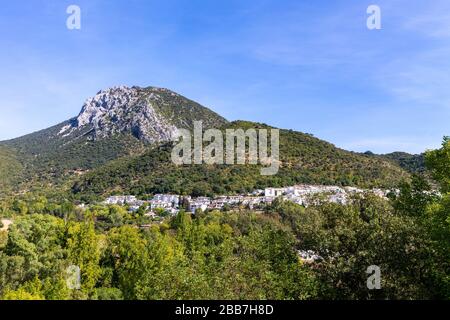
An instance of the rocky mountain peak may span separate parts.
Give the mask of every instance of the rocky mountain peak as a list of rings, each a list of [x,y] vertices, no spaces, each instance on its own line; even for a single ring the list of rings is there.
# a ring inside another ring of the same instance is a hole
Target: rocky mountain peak
[[[81,111],[77,118],[77,122],[78,126],[83,126],[90,123],[95,122],[109,112],[111,114],[120,110],[125,110],[137,100],[138,96],[138,89],[135,87],[131,88],[126,86],[120,86],[118,87],[112,87],[98,92],[95,96],[88,98],[83,106]]]
[[[169,90],[151,87],[149,88],[118,86],[99,91],[96,95],[86,100],[78,116],[69,124],[65,126],[60,130],[59,135],[64,137],[69,136],[79,130],[87,128],[91,129],[89,132],[93,139],[97,139],[111,136],[120,133],[130,133],[139,139],[149,143],[167,141],[171,140],[177,135],[178,129],[167,117],[162,114],[159,105],[163,98],[158,94]]]

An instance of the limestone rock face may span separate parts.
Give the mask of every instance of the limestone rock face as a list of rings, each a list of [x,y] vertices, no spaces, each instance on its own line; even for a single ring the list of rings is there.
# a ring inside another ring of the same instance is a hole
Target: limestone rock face
[[[150,143],[168,141],[172,139],[177,135],[178,129],[161,111],[159,104],[163,98],[158,92],[165,92],[167,89],[153,88],[145,88],[120,86],[106,89],[99,92],[94,96],[86,100],[79,115],[70,124],[66,125],[59,131],[59,135],[65,137],[73,134],[75,131],[86,128],[91,128],[90,135],[94,140],[112,136],[119,133],[130,133],[140,140]]]
[[[75,174],[86,172],[119,158],[138,155],[146,150],[154,147],[163,145],[177,137],[181,129],[193,130],[195,121],[202,121],[204,128],[222,128],[230,123],[225,118],[198,103],[168,89],[154,87],[120,86],[102,90],[84,102],[78,115],[48,128],[6,141],[0,142],[0,159],[10,164],[8,168],[12,174],[8,176],[8,184],[13,184],[23,166],[19,159],[26,159],[26,169],[40,176],[58,179]],[[2,186],[3,179],[0,183],[0,190]]]

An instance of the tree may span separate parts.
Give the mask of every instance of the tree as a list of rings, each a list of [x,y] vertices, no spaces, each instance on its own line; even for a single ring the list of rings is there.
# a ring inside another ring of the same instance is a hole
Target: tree
[[[32,280],[24,284],[15,290],[7,290],[1,298],[1,299],[6,300],[44,300],[45,297],[42,291],[42,283],[37,277]]]
[[[438,297],[445,299],[450,299],[450,137],[444,137],[443,143],[441,148],[437,150],[426,152],[426,164],[428,168],[432,173],[433,177],[439,182],[442,194],[442,199],[429,206],[426,212],[426,219],[424,222],[428,228],[431,238],[434,242],[434,247],[437,253],[435,262],[433,266],[433,270],[432,285],[436,288]]]
[[[89,217],[84,221],[79,223],[77,222],[72,222],[67,226],[66,241],[66,246],[68,253],[68,259],[70,264],[80,267],[81,277],[81,291],[88,296],[92,296],[95,292],[94,288],[101,274],[101,270],[99,264],[100,256],[99,237],[95,232],[93,221]]]
[[[119,288],[115,288],[101,287],[96,290],[97,298],[99,300],[121,300],[123,299],[123,295]]]
[[[104,256],[103,265],[112,265],[114,272],[113,279],[115,279],[113,285],[121,290],[125,299],[136,299],[135,287],[145,269],[148,268],[147,244],[146,240],[141,236],[137,228],[130,226],[123,226],[111,230],[108,241],[108,246]]]
[[[394,207],[398,213],[418,217],[423,216],[428,205],[429,205],[436,200],[436,195],[432,192],[430,184],[421,176],[417,175],[413,175],[411,183],[405,182],[401,185],[400,192],[399,196],[395,198],[394,203]]]
[[[321,203],[307,208],[303,211],[298,209],[297,215],[282,213],[293,227],[299,241],[299,248],[304,251],[311,250],[319,257],[312,262],[312,266],[321,285],[320,297],[331,299],[415,299],[430,298],[433,294],[428,282],[429,267],[427,263],[433,248],[423,228],[417,223],[413,217],[395,215],[388,201],[373,196],[366,195],[355,198],[350,205],[343,205],[331,203]],[[378,265],[382,271],[382,290],[369,291],[366,285],[367,276],[365,272],[369,265]],[[278,210],[285,210],[282,206]],[[291,210],[288,205],[287,212]]]
[[[450,192],[450,137],[446,136],[442,143],[442,148],[435,150],[427,152],[425,156],[426,165],[432,173],[435,180],[439,182],[442,190],[442,192],[446,193]]]

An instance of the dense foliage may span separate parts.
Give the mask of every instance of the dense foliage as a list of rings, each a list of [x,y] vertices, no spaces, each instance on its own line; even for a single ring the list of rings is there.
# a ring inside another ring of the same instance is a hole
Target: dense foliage
[[[95,135],[95,128],[91,123],[66,133],[63,128],[77,124],[77,119],[73,118],[54,126],[14,139],[0,142],[0,178],[6,177],[0,181],[0,190],[13,188],[17,191],[22,191],[37,184],[43,186],[64,185],[69,180],[88,170],[99,167],[112,160],[140,153],[149,146],[131,129],[118,132],[114,135],[98,139]],[[144,101],[156,92],[159,99],[152,99],[151,106],[168,121],[176,127],[192,129],[194,120],[202,120],[205,128],[213,127],[218,129],[229,122],[213,111],[169,90],[150,87],[142,89],[140,98]],[[14,180],[10,179],[12,172],[12,165],[23,167],[25,172],[20,178],[14,175]],[[109,119],[112,123],[118,120],[116,116]]]
[[[68,178],[75,177],[85,171],[101,166],[112,160],[138,152],[144,148],[143,144],[133,136],[124,134],[113,137],[95,141],[87,139],[83,136],[72,141],[67,138],[61,138],[57,136],[58,129],[66,123],[13,140],[2,143],[8,146],[9,150],[14,151],[15,158],[20,159],[20,163],[24,170],[23,179],[15,182],[22,182],[18,189],[25,189],[36,184],[49,185],[60,184],[66,181]],[[3,170],[0,167],[0,174]]]
[[[263,299],[268,298],[289,298],[296,299],[314,297],[316,289],[314,273],[299,262],[293,245],[296,238],[275,221],[249,213],[240,215],[235,214],[227,216],[217,213],[192,220],[189,215],[181,213],[168,224],[142,231],[130,225],[115,227],[104,233],[95,232],[93,220],[86,216],[83,221],[65,220],[48,215],[35,214],[19,218],[9,232],[8,240],[0,255],[1,281],[1,291],[4,299],[35,298],[56,299],[80,298],[171,299],[228,298],[232,299],[245,298]],[[72,264],[81,267],[81,289],[70,291],[64,285],[65,270]]]
[[[132,213],[119,206],[91,206],[87,209],[75,206],[70,201],[52,200],[42,196],[26,196],[1,203],[0,214],[14,221],[7,231],[0,232],[0,297],[4,299],[450,299],[450,203],[449,184],[450,142],[446,138],[441,149],[427,153],[426,158],[431,171],[441,187],[440,194],[431,190],[427,182],[418,176],[402,186],[400,193],[387,200],[368,194],[357,196],[347,205],[323,202],[318,198],[316,204],[307,208],[288,202],[277,200],[263,212],[254,212],[243,209],[224,212],[213,211],[191,215],[183,212],[161,223],[154,223],[150,227],[140,228],[146,222],[140,211]],[[377,265],[381,271],[381,290],[369,290],[366,285],[367,266]],[[68,267],[73,265],[80,267],[81,287],[73,289],[66,285]],[[312,252],[316,258],[309,260],[302,259],[301,252]]]
[[[0,193],[9,190],[12,186],[20,181],[22,176],[22,170],[23,170],[22,166],[13,150],[2,146],[0,146]]]
[[[28,147],[16,141],[9,142],[9,147],[0,147],[0,188],[16,184],[24,170],[33,188],[22,194],[0,200],[0,216],[3,220],[0,227],[0,299],[450,299],[450,138],[445,138],[441,149],[425,153],[424,158],[434,185],[419,175],[410,176],[390,160],[344,151],[306,134],[282,130],[280,148],[282,166],[277,176],[260,176],[259,166],[175,166],[170,160],[171,145],[156,146],[141,154],[143,146],[131,137],[119,136],[100,142],[86,141],[79,144],[51,145],[43,146],[38,139],[44,132],[24,137]],[[263,212],[243,209],[189,214],[182,212],[172,218],[161,212],[158,220],[149,220],[141,209],[131,213],[126,207],[98,205],[78,206],[80,200],[91,200],[105,193],[126,193],[142,194],[173,191],[180,194],[205,195],[244,192],[268,186],[292,185],[297,183],[316,183],[370,187],[401,185],[400,194],[393,193],[388,200],[368,194],[356,196],[346,205],[325,202],[318,198],[315,204],[306,208],[292,203],[277,200]],[[71,182],[64,178],[71,170],[92,169],[125,153],[125,147],[139,154],[117,159],[82,176],[71,188],[75,196],[51,185]],[[377,265],[381,271],[381,290],[367,289],[367,267]],[[69,271],[74,266],[80,270],[80,288],[68,286]],[[264,125],[244,122],[231,123],[231,128],[268,127]],[[31,173],[50,181],[50,189],[41,189]],[[316,257],[310,260],[304,258],[305,251]]]
[[[56,186],[68,191],[72,185],[72,191],[79,197],[89,198],[111,192],[132,192],[138,194],[168,191],[184,194],[205,195],[243,192],[269,186],[284,186],[299,183],[309,183],[359,186],[364,187],[390,187],[398,185],[409,174],[392,161],[379,157],[345,151],[310,135],[290,130],[280,130],[280,147],[281,167],[278,176],[260,176],[260,167],[256,165],[238,166],[174,166],[170,159],[171,145],[155,146],[146,145],[130,134],[120,134],[112,137],[95,140],[89,138],[90,130],[89,126],[78,132],[76,137],[59,135],[61,128],[69,124],[73,119],[53,127],[16,139],[0,143],[0,159],[5,160],[0,167],[0,177],[5,177],[0,184],[0,188],[18,191]],[[224,129],[271,128],[267,125],[241,121],[227,123],[223,118],[185,98],[175,96],[170,100],[185,99],[185,108],[175,108],[175,104],[168,103],[157,106],[166,116],[175,122],[185,119],[184,126],[188,126],[199,114],[204,121],[204,129],[215,124]]]
[[[421,173],[425,172],[426,168],[425,163],[425,154],[411,154],[403,152],[394,152],[387,154],[381,156],[381,157],[392,160],[400,165],[404,169],[412,173]]]
[[[118,208],[96,208],[83,212],[72,209],[61,218],[52,215],[35,213],[17,216],[0,251],[0,293],[4,299],[251,299],[363,299],[384,298],[397,299],[448,298],[448,260],[437,247],[448,248],[448,230],[442,230],[434,219],[444,209],[439,206],[432,210],[433,217],[413,217],[396,212],[387,201],[368,196],[357,200],[351,205],[323,204],[306,208],[291,203],[278,201],[264,213],[240,212],[210,212],[193,216],[183,212],[165,223],[146,229],[138,229],[125,210]],[[366,267],[376,264],[382,269],[382,290],[368,290],[366,286]],[[81,268],[81,289],[71,291],[65,286],[66,270],[72,264]],[[311,263],[304,263],[299,257],[297,250],[312,250],[321,258]],[[106,216],[110,224],[99,224]],[[447,244],[440,243],[440,237],[446,237]]]
[[[205,195],[246,192],[265,187],[287,186],[302,183],[370,187],[390,187],[398,185],[402,180],[408,178],[408,174],[399,167],[390,161],[380,159],[339,149],[328,143],[315,138],[310,135],[288,130],[280,130],[280,154],[281,166],[277,175],[271,176],[261,176],[259,165],[191,165],[177,166],[173,164],[170,157],[172,146],[166,145],[151,149],[141,155],[131,158],[126,158],[114,161],[83,176],[74,185],[72,189],[74,193],[85,198],[89,198],[96,195],[117,192],[144,194],[163,192],[172,192],[180,194]],[[239,121],[232,124],[226,128],[267,128],[266,125]]]

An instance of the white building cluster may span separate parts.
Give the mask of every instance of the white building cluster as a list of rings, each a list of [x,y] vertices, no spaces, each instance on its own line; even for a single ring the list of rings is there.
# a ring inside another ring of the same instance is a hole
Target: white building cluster
[[[281,197],[285,200],[290,201],[305,206],[311,205],[317,200],[319,195],[324,200],[330,202],[342,204],[347,204],[352,195],[365,193],[366,192],[371,192],[377,196],[385,198],[390,191],[391,190],[383,190],[379,189],[367,190],[351,187],[328,186],[322,185],[296,185],[283,188],[266,188],[264,193],[267,198],[273,198]]]
[[[127,195],[123,196],[112,196],[108,198],[104,201],[105,204],[116,205],[122,205],[139,206],[144,204],[145,202],[141,200],[139,200],[134,196],[130,195]]]
[[[163,209],[171,214],[175,214],[179,212],[180,197],[179,195],[165,194],[156,194],[149,202],[149,207],[152,211],[156,209]]]
[[[234,196],[220,196],[213,198],[204,197],[192,198],[185,198],[188,200],[189,206],[190,211],[194,213],[198,209],[205,211],[206,209],[215,210],[213,209],[220,210],[227,206],[231,208],[238,206],[244,206],[252,209],[256,206],[261,205],[267,203],[266,197],[260,196],[253,196],[238,195]]]
[[[323,186],[325,185],[297,185],[281,188],[267,188],[264,190],[257,190],[247,195],[219,196],[214,198],[206,197],[193,197],[170,194],[155,194],[152,199],[146,201],[142,200],[138,200],[135,196],[112,196],[105,200],[104,204],[129,205],[131,211],[135,211],[143,205],[147,205],[148,215],[153,215],[156,209],[162,209],[170,214],[177,214],[181,208],[182,204],[191,212],[194,213],[198,210],[220,210],[226,207],[232,208],[239,206],[243,206],[251,209],[260,208],[272,203],[276,198],[280,198],[284,200],[293,202],[303,206],[307,206],[312,204],[320,198],[322,200],[342,204],[347,204],[352,195],[370,192],[380,197],[386,197],[389,191],[380,189],[366,190],[353,187]]]

